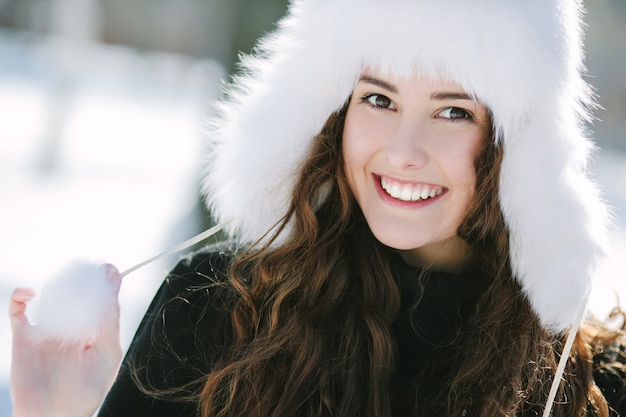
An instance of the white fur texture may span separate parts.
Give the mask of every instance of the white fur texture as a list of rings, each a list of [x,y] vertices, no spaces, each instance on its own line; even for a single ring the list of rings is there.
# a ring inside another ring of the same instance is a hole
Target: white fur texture
[[[295,0],[275,32],[261,40],[255,56],[245,58],[241,75],[235,78],[224,101],[219,104],[219,115],[213,122],[208,147],[210,155],[204,180],[205,199],[219,222],[235,217],[229,232],[244,241],[257,240],[285,214],[298,167],[313,139],[331,113],[343,106],[364,68],[371,67],[399,75],[419,74],[454,80],[492,110],[497,136],[504,146],[504,159],[501,172],[500,195],[503,213],[511,235],[512,268],[545,328],[558,333],[570,326],[591,284],[604,248],[607,211],[594,184],[586,176],[586,166],[593,147],[583,127],[593,102],[588,84],[583,80],[582,5],[576,0]]]
[[[91,340],[96,336],[98,328],[107,314],[112,314],[116,300],[116,291],[112,281],[106,275],[107,266],[86,261],[76,261],[68,266],[58,275],[46,283],[40,292],[39,311],[33,328],[35,340],[40,341],[52,340],[63,343],[76,343]]]

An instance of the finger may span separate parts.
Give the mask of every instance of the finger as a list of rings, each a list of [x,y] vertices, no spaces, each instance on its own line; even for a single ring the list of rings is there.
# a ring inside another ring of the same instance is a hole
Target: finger
[[[120,309],[118,297],[122,279],[116,267],[110,263],[103,266],[106,268],[106,277],[110,280],[115,298],[114,302],[109,306],[109,310],[102,322],[98,337],[99,341],[99,344],[116,349],[120,342]]]
[[[114,265],[110,264],[105,264],[107,278],[111,281],[114,292],[114,294],[118,295],[121,285],[121,278],[120,274],[118,270]]]
[[[35,295],[35,291],[31,288],[17,288],[11,294],[9,306],[9,316],[13,333],[15,333],[21,329],[29,325],[29,322],[26,313],[27,304]]]
[[[111,305],[111,309],[109,313],[106,317],[103,324],[103,335],[108,339],[119,339],[120,329],[120,306],[118,297],[122,279],[119,272],[115,266],[111,264],[105,264],[106,271],[106,275],[111,282],[112,288],[116,297],[115,302]]]
[[[107,278],[110,280],[112,287],[113,293],[115,296],[115,302],[112,304],[110,314],[107,315],[107,319],[108,323],[116,325],[119,327],[119,317],[120,313],[119,298],[118,299],[122,279],[119,272],[115,266],[111,264],[105,264]]]

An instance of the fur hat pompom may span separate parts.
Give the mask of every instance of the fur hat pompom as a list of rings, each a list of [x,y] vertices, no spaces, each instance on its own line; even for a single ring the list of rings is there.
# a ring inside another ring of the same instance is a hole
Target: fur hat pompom
[[[117,298],[120,282],[117,271],[113,266],[106,264],[98,264],[86,261],[75,261],[67,266],[56,276],[45,284],[39,293],[39,309],[34,313],[33,339],[38,342],[51,341],[68,344],[86,342],[94,339],[97,335],[99,328],[106,317],[113,314],[117,314]]]

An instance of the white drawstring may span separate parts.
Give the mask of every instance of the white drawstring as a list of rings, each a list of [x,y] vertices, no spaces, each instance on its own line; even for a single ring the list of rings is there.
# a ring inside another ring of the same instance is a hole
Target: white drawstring
[[[553,407],[555,398],[563,376],[576,335],[584,320],[587,305],[589,298],[589,294],[587,294],[583,300],[574,322],[571,327],[557,367],[555,375],[544,410],[542,417],[549,417]]]
[[[120,274],[122,278],[142,267],[164,257],[186,249],[211,237],[221,230],[229,223],[234,220],[230,220],[219,224],[179,244],[168,250],[130,267]]]

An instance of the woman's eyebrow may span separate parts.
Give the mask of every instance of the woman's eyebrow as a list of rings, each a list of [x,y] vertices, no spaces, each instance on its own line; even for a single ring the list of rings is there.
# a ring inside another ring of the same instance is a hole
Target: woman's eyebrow
[[[462,92],[453,92],[444,91],[440,92],[435,92],[429,97],[434,100],[467,100],[476,101],[471,96],[466,93]],[[366,75],[362,75],[359,79],[360,82],[365,82],[379,87],[387,90],[393,93],[397,94],[399,90],[392,84],[388,82],[372,76]]]
[[[391,92],[392,93],[396,94],[398,93],[398,89],[393,85],[383,80],[370,76],[366,75],[362,75],[359,79],[359,81],[365,82],[379,87],[387,90]]]
[[[430,99],[437,100],[467,100],[476,101],[472,97],[465,93],[459,92],[436,92],[431,95]]]

